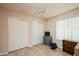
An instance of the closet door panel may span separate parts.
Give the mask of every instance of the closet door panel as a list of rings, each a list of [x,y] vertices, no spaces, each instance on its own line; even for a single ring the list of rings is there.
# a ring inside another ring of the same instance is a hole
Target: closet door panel
[[[18,49],[23,48],[28,46],[28,41],[27,43],[28,39],[28,27],[27,29],[28,25],[27,22],[23,21],[16,21],[16,23],[14,35],[15,37],[14,36],[15,41],[14,39],[15,49]]]
[[[32,25],[33,23],[33,45],[37,44],[38,42],[38,23],[33,21]]]
[[[43,39],[44,33],[44,25],[41,23],[40,22],[38,27],[40,28],[38,28],[39,34],[38,32],[39,39],[39,43],[43,43]]]
[[[13,51],[18,49],[23,48],[28,46],[28,22],[20,20],[20,18],[18,18],[10,17],[8,21],[9,21],[9,51]]]
[[[32,22],[33,26],[33,45],[40,44],[38,43],[43,43],[44,30],[44,25],[38,22],[38,21],[34,21]]]
[[[14,33],[15,21],[13,18],[9,18],[8,21],[8,26],[9,38],[9,45],[8,43],[9,47],[8,45],[8,51],[12,51],[15,50],[14,45]]]

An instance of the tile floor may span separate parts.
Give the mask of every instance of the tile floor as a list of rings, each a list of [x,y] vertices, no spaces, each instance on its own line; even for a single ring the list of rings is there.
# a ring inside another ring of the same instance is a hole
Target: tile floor
[[[43,44],[38,44],[40,45],[36,45],[30,48],[25,48],[21,49],[11,52],[10,51],[8,55],[4,55],[7,56],[71,56],[71,55],[64,52],[60,49],[56,48],[58,49],[54,50],[50,49],[50,47]]]

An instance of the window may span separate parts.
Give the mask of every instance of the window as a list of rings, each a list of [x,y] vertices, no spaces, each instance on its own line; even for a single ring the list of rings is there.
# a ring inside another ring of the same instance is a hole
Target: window
[[[75,18],[73,18],[65,20],[61,20],[56,22],[56,39],[63,40],[63,39],[68,40],[79,41],[79,17]]]

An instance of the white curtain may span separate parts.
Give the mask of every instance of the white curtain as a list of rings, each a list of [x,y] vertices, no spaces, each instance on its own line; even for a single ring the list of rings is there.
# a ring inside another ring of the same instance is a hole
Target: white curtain
[[[68,40],[79,41],[79,17],[75,17],[77,18],[65,19],[67,20],[61,20],[56,22],[56,39],[63,40],[63,39]]]

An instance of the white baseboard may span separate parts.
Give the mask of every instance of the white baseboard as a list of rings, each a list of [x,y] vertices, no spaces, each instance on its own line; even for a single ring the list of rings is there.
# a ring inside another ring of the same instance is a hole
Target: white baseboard
[[[8,52],[2,52],[4,53],[0,53],[0,57],[1,56],[8,54]]]

